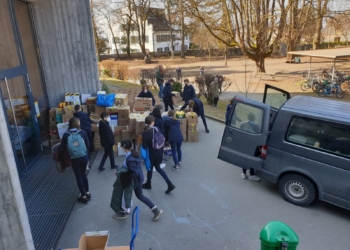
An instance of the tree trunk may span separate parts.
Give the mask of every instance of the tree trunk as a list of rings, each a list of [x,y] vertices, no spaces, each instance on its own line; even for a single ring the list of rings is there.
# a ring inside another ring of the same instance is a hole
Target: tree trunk
[[[228,50],[226,45],[225,48],[225,59],[224,57],[225,63],[225,67],[227,67],[227,58]]]
[[[211,61],[211,49],[209,47],[208,51],[209,55],[209,61]]]
[[[184,29],[185,25],[184,24],[184,13],[183,2],[184,1],[180,0],[180,5],[181,21],[181,56],[179,57],[184,58],[185,58],[185,43],[184,45],[185,39],[185,34]]]
[[[115,38],[113,30],[110,23],[108,21],[108,24],[110,31],[112,35],[113,42],[115,46],[116,50],[117,59],[119,59],[119,54],[117,44],[115,40]]]
[[[262,54],[257,54],[257,59],[255,61],[257,69],[257,73],[258,72],[266,73],[265,66],[265,56]]]
[[[313,48],[314,50],[318,48],[321,41],[322,31],[322,27],[323,17],[324,17],[326,13],[329,0],[323,0],[318,0],[317,13],[316,33],[313,43]],[[323,1],[324,1],[323,6],[322,3]]]
[[[130,46],[130,25],[129,28],[127,32],[127,39],[126,43],[127,41],[126,47],[126,51],[129,59],[131,59]]]
[[[170,28],[170,40],[171,46],[170,44],[171,54],[171,58],[174,59],[174,44],[173,37],[172,24],[171,20],[170,5],[170,0],[167,0],[167,4],[168,20]]]
[[[95,16],[93,10],[93,8],[91,8],[92,21],[94,37],[95,43],[95,47],[98,58],[100,58],[100,51],[98,45],[98,37],[97,28],[95,20]],[[93,1],[91,0],[90,2],[90,6],[93,6]]]

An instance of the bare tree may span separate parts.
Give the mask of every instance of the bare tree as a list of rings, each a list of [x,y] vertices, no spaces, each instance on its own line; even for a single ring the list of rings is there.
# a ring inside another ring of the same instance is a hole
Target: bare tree
[[[119,56],[117,43],[113,27],[118,24],[118,20],[117,20],[115,12],[116,12],[112,7],[112,2],[109,0],[104,0],[106,1],[101,1],[97,4],[95,6],[96,11],[105,19],[107,26],[112,36],[112,42],[114,43],[116,50],[117,57],[119,60]]]
[[[261,78],[256,82],[252,81],[252,79],[253,71],[250,72],[249,78],[247,78],[247,68],[248,64],[247,63],[246,57],[245,55],[244,66],[244,71],[245,73],[244,78],[244,82],[243,86],[237,84],[236,79],[234,79],[234,82],[239,92],[247,98],[251,98],[252,96],[256,91],[260,83]]]
[[[185,58],[185,25],[185,11],[184,7],[183,0],[179,0],[179,4],[180,8],[179,7],[180,13],[181,23],[180,27],[181,31],[181,53],[180,57],[183,58]]]
[[[265,58],[269,57],[273,51],[273,47],[281,39],[285,25],[286,11],[285,0],[206,0],[202,1],[188,0],[189,4],[188,9],[197,20],[204,24],[207,29],[216,39],[230,47],[238,45],[246,56],[255,62],[258,72],[265,72]],[[219,20],[226,19],[224,28]]]
[[[146,40],[146,27],[150,13],[150,0],[130,0],[132,3],[133,13],[133,17],[134,17],[133,21],[136,26],[137,31],[138,35],[138,42],[140,46],[141,50],[144,55],[146,55],[146,50],[145,46]]]
[[[205,25],[196,25],[196,29],[192,35],[192,42],[199,47],[204,50],[207,50],[209,54],[209,61],[211,61],[212,55],[211,53],[213,49],[217,47],[217,41],[215,37],[211,35],[211,33],[203,26]]]
[[[170,35],[170,40],[171,54],[171,58],[174,59],[174,47],[173,30],[172,23],[171,6],[171,0],[166,0],[166,4],[168,19]]]
[[[330,0],[317,0],[317,18],[316,27],[316,31],[313,43],[313,49],[317,49],[320,43],[321,43],[322,31],[322,26],[323,20],[327,13],[328,3],[329,5]]]
[[[126,36],[126,41],[122,41],[126,43],[126,50],[129,60],[131,57],[130,51],[131,31],[135,29],[135,25],[133,23],[133,14],[132,1],[130,0],[126,0],[124,4],[126,5],[122,8],[123,12],[122,10],[120,14],[121,20],[121,27],[123,32],[125,32]]]

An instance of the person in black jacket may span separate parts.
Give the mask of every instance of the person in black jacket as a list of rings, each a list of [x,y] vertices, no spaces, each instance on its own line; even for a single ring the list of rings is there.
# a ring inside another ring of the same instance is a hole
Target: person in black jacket
[[[81,195],[78,199],[79,202],[86,203],[91,199],[91,195],[89,191],[89,187],[86,172],[86,167],[88,163],[88,158],[87,153],[86,155],[78,158],[71,159],[72,167],[73,171],[75,175],[78,187]],[[69,127],[68,132],[63,135],[61,143],[61,148],[60,150],[64,151],[68,149],[68,138],[71,134],[76,133],[80,134],[85,144],[86,150],[89,148],[89,140],[85,131],[79,129],[81,124],[79,118],[71,118],[69,121]]]
[[[183,107],[180,109],[183,110],[187,107],[188,103],[192,98],[196,98],[196,93],[194,87],[190,84],[188,79],[185,79],[184,81],[185,85],[183,91],[183,95],[182,100],[185,102]]]
[[[169,118],[165,122],[165,132],[166,136],[165,137],[167,142],[169,142],[171,146],[173,159],[175,165],[171,167],[173,168],[171,169],[178,171],[182,164],[181,159],[182,161],[182,153],[181,149],[183,138],[183,136],[180,127],[180,121],[176,119],[174,110],[170,110],[168,113]]]
[[[155,106],[155,100],[153,95],[151,91],[149,91],[149,87],[147,85],[143,85],[142,90],[139,94],[138,97],[145,98],[152,98],[152,106]]]
[[[176,95],[174,94],[172,94],[172,86],[174,82],[174,80],[172,79],[170,79],[169,82],[166,83],[164,88],[163,91],[163,100],[165,108],[165,112],[169,111],[168,110],[168,108],[169,106],[171,110],[174,110],[172,97]]]
[[[114,135],[109,125],[110,118],[108,113],[104,112],[102,112],[100,116],[101,117],[101,121],[99,123],[99,127],[100,141],[101,145],[104,149],[104,154],[101,161],[100,165],[98,169],[99,171],[103,171],[105,170],[104,165],[107,158],[109,155],[111,169],[116,169],[118,166],[115,165],[114,153],[113,152],[114,139]]]
[[[152,168],[147,173],[147,181],[142,186],[142,188],[147,189],[151,189],[151,182],[153,170],[153,167],[155,167],[157,171],[163,178],[166,182],[168,186],[168,189],[164,193],[169,194],[175,187],[170,180],[164,171],[161,169],[160,164],[162,163],[163,153],[163,148],[157,149],[153,148],[154,127],[154,123],[155,119],[153,116],[147,116],[145,119],[146,128],[144,132],[142,134],[142,147],[144,148],[148,148],[150,161]]]
[[[93,135],[91,129],[91,124],[93,123],[97,123],[90,119],[90,118],[88,114],[84,112],[82,112],[81,107],[80,105],[75,105],[75,110],[74,117],[79,118],[81,130],[85,131],[88,137],[90,145],[89,150],[89,159],[91,158],[91,154],[94,150]]]
[[[203,123],[205,127],[206,133],[209,133],[210,131],[208,129],[205,116],[204,113],[204,107],[202,101],[196,98],[192,98],[189,102],[189,106],[190,110],[191,110],[196,113],[199,118],[199,115],[202,119]]]

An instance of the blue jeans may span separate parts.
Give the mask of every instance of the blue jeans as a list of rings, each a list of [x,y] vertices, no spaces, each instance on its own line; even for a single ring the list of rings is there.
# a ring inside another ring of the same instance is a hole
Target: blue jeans
[[[162,98],[163,89],[164,87],[163,83],[157,83],[159,88],[159,90],[158,97],[161,98]]]
[[[153,172],[153,167],[155,167],[157,172],[161,175],[166,182],[167,183],[171,182],[167,175],[164,171],[164,170],[160,168],[160,164],[162,163],[162,156],[160,157],[156,157],[150,156],[151,170],[149,171],[147,171],[147,179],[146,183],[148,184],[152,184],[151,183]]]
[[[208,129],[205,116],[204,113],[204,109],[202,109],[200,113],[200,117],[201,117],[206,130]]]
[[[86,173],[86,169],[88,162],[88,158],[89,157],[85,156],[83,157],[82,157],[74,159],[71,160],[72,164],[72,168],[75,175],[78,187],[80,192],[82,196],[85,196],[87,191],[88,192],[89,192],[89,188],[88,181]]]
[[[182,141],[171,141],[170,144],[171,145],[173,160],[176,167],[180,161],[181,163],[182,158],[182,154],[181,149]]]

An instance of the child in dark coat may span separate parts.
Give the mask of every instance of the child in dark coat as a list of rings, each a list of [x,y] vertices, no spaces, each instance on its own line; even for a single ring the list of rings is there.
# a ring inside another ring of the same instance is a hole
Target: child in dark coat
[[[105,170],[104,165],[107,158],[108,156],[110,159],[110,163],[111,169],[116,169],[118,166],[115,165],[114,153],[113,152],[114,139],[114,135],[109,125],[110,119],[109,114],[105,112],[104,112],[100,114],[101,120],[99,123],[99,130],[101,146],[104,148],[104,154],[101,161],[100,165],[98,169],[99,171],[103,171]]]
[[[174,94],[172,94],[172,86],[174,82],[174,80],[172,79],[170,79],[169,82],[166,83],[164,88],[163,91],[163,100],[165,108],[165,112],[169,111],[168,110],[168,108],[169,106],[171,110],[174,110],[172,97],[176,95]]]
[[[178,171],[181,166],[182,154],[181,149],[183,138],[182,133],[180,127],[180,121],[176,119],[174,110],[170,110],[168,113],[169,119],[165,121],[165,135],[166,141],[170,143],[171,146],[174,163],[176,165],[172,166],[173,171],[174,170]]]
[[[138,97],[145,98],[152,98],[152,106],[155,106],[155,100],[153,95],[151,91],[149,91],[149,87],[147,85],[143,85],[142,90],[139,94]]]

